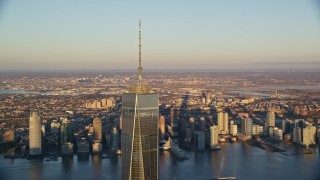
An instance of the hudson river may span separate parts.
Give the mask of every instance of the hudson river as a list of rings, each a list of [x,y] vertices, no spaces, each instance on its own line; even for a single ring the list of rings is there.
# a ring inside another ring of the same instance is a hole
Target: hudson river
[[[269,152],[244,143],[227,143],[221,145],[222,150],[212,152],[208,151],[204,152],[187,152],[189,160],[181,161],[175,160],[170,154],[170,152],[161,152],[159,160],[160,179],[164,180],[179,179],[210,179],[221,176],[234,176],[240,180],[281,180],[285,179],[296,180],[320,180],[320,168],[319,147],[311,149],[316,152],[312,154],[301,154],[293,151],[286,155],[274,152]],[[101,179],[109,180],[120,179],[121,158],[109,159],[100,159],[99,156],[78,156],[58,158],[58,161],[35,160],[19,159],[4,159],[2,154],[0,157],[0,180],[15,180],[26,179],[35,180],[39,179],[50,180],[57,180],[64,179],[68,180]]]

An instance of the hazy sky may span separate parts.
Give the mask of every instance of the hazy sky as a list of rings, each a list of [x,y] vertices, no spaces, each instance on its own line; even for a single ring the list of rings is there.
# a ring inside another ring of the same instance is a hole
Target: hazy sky
[[[320,2],[315,0],[187,0],[169,0],[155,1],[151,0],[125,1],[80,0],[74,1],[57,0],[53,1],[45,0],[39,1],[0,0],[0,70],[19,69],[36,69],[133,69],[137,67],[138,20],[141,16],[143,29],[143,65],[145,69],[205,69],[228,68],[263,68],[270,67],[309,68],[320,68]]]

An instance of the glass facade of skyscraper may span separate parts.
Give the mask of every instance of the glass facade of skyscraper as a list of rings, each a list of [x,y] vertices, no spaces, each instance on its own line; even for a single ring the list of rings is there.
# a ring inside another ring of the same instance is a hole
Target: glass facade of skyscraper
[[[121,138],[122,158],[121,179],[125,180],[158,179],[158,121],[159,115],[158,98],[159,100],[158,94],[154,94],[150,93],[144,94],[127,93],[122,95],[122,104],[123,126]]]
[[[66,143],[73,142],[72,135],[73,137],[71,123],[69,120],[63,120],[61,127],[61,143]]]

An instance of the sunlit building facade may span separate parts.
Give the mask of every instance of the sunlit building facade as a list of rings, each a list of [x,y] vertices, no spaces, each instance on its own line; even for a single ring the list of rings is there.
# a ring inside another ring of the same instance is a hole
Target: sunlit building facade
[[[94,117],[93,124],[93,140],[99,142],[101,142],[102,138],[102,122],[100,118],[96,117],[95,119]]]
[[[30,111],[29,131],[29,154],[32,155],[41,155],[42,153],[42,144],[41,125],[40,112],[38,109],[34,109]]]
[[[122,95],[122,105],[123,127],[121,136],[122,158],[121,179],[125,180],[158,179],[158,119],[159,115],[158,98],[158,94],[139,94],[129,93]]]
[[[219,130],[219,134],[229,134],[229,118],[228,113],[219,112],[217,115],[217,123]]]

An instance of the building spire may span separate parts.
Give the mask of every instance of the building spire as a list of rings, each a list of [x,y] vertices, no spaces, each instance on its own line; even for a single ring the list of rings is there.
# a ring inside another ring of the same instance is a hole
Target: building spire
[[[143,69],[142,66],[142,62],[141,53],[142,55],[141,49],[142,45],[141,44],[141,19],[139,19],[139,49],[138,64],[139,62],[138,71],[138,83],[135,85],[129,87],[128,89],[130,93],[142,94],[146,93],[150,93],[150,92],[152,88],[144,84],[143,85],[142,73]]]
[[[141,19],[139,19],[139,56],[138,60],[139,64],[138,71],[138,85],[142,85],[142,69],[143,71],[142,66],[141,52],[142,54],[141,49],[142,45],[141,44]]]

